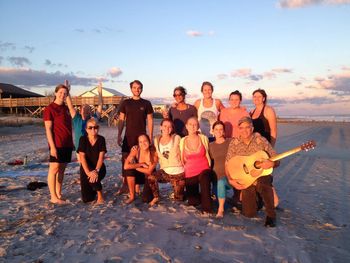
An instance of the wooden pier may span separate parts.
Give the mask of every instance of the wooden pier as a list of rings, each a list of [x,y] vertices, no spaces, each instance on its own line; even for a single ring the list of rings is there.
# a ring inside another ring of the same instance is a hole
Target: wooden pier
[[[42,113],[46,106],[53,102],[54,97],[32,97],[28,98],[4,98],[0,99],[0,109],[7,109],[11,114],[15,113],[17,114],[22,113],[31,115],[33,117],[42,117]],[[103,108],[101,116],[103,118],[107,118],[109,126],[112,123],[116,116],[116,110],[122,100],[128,98],[121,96],[112,96],[110,97],[103,97]],[[77,96],[72,98],[71,96],[73,105],[77,108],[82,105],[87,104],[91,106],[93,112],[97,109],[98,103],[98,97],[83,97]]]

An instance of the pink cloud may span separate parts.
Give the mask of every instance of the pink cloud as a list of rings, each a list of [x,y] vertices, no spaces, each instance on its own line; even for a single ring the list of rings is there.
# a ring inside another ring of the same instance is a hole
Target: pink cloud
[[[251,75],[252,70],[249,68],[243,68],[232,72],[231,75],[233,77],[247,77]]]
[[[307,6],[316,5],[334,5],[349,4],[350,2],[350,0],[280,0],[277,5],[282,8],[302,8]]]
[[[199,37],[203,35],[201,32],[193,30],[189,30],[185,33],[189,36],[192,37]]]
[[[121,69],[116,67],[112,67],[108,72],[107,74],[113,78],[120,76],[122,74],[122,70]]]

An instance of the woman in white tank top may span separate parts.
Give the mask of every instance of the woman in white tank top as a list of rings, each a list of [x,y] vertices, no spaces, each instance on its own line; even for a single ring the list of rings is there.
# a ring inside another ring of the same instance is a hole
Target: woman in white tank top
[[[203,82],[201,87],[201,91],[204,98],[196,100],[194,105],[197,109],[198,120],[200,124],[200,128],[201,132],[209,138],[213,137],[212,132],[212,126],[214,122],[218,120],[218,116],[220,112],[224,107],[220,99],[216,99],[212,98],[213,89],[213,85],[209,82]]]

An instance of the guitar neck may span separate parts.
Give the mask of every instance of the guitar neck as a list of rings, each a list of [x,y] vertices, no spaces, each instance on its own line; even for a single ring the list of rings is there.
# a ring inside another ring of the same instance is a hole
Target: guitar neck
[[[303,149],[299,146],[300,147],[296,147],[285,152],[277,155],[270,158],[268,159],[272,161],[277,161],[284,158],[296,153],[302,150]]]

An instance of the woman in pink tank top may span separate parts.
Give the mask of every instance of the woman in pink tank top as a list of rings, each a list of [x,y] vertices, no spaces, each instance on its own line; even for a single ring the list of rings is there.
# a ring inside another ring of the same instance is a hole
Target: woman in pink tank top
[[[186,126],[188,132],[187,136],[181,139],[180,144],[181,158],[184,165],[185,173],[185,179],[186,195],[188,199],[188,203],[195,206],[201,204],[201,207],[204,212],[211,213],[212,211],[210,191],[210,185],[212,174],[212,172],[210,168],[211,162],[208,151],[208,138],[204,135],[198,133],[199,126],[198,119],[194,117],[188,119]],[[200,187],[200,193],[199,190],[199,185]]]

